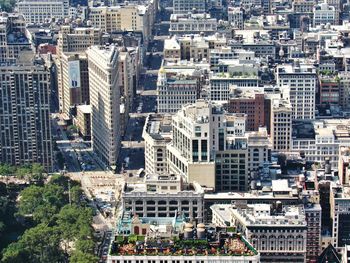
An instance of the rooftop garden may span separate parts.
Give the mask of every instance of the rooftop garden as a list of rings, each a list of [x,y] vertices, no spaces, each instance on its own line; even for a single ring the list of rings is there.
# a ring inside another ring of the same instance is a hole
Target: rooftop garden
[[[177,237],[173,237],[168,239],[163,239],[159,238],[155,239],[142,236],[131,235],[127,236],[116,236],[111,248],[111,255],[119,255],[128,256],[147,255],[178,256],[182,255],[191,256],[195,255],[200,256],[251,256],[256,255],[256,250],[239,235],[241,234],[234,234],[230,236],[220,236],[216,239],[185,239]]]

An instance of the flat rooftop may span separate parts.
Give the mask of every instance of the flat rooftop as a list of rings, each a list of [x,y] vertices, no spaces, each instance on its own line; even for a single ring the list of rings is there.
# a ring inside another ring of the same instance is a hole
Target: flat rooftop
[[[313,122],[308,120],[303,120],[297,121],[299,120],[294,120],[292,124],[292,137],[298,139],[315,139],[315,135],[316,135]]]
[[[155,114],[150,114],[147,119],[145,125],[145,130],[153,139],[158,140],[165,140],[170,141],[171,139],[171,135],[172,127],[171,125],[172,119],[171,115]]]
[[[256,226],[277,226],[282,225],[286,227],[290,226],[297,227],[307,227],[304,208],[302,205],[294,206],[283,206],[281,211],[272,210],[272,206],[264,204],[249,204],[244,207],[232,207],[232,212],[234,216],[239,218],[244,221],[247,225]],[[267,206],[270,209],[266,210]]]

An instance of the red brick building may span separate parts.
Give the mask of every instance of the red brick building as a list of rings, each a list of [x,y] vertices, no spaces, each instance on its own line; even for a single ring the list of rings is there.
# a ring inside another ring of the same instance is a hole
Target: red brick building
[[[227,108],[230,113],[243,113],[247,114],[247,118],[246,127],[247,131],[258,131],[259,127],[265,126],[269,125],[267,124],[268,119],[266,115],[271,111],[265,108],[267,108],[269,104],[265,100],[264,93],[245,93],[241,96],[238,95],[230,99],[228,103]]]

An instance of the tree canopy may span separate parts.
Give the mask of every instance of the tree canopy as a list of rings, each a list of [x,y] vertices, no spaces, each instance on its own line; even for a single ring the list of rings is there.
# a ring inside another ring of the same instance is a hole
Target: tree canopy
[[[15,176],[19,178],[20,179],[24,179],[28,181],[42,181],[45,177],[45,170],[42,165],[35,163],[34,164],[28,165],[17,166],[13,166],[6,164],[0,164],[0,176]]]
[[[33,220],[35,226],[25,231],[18,241],[9,245],[3,252],[2,262],[7,263],[26,262],[31,263],[38,262],[42,263],[51,262],[65,262],[69,257],[69,262],[75,262],[94,263],[98,260],[94,255],[94,251],[95,245],[92,224],[93,211],[82,202],[80,202],[82,193],[81,189],[78,183],[73,181],[68,183],[69,178],[59,175],[54,175],[48,183],[43,186],[38,186],[32,185],[21,191],[18,206],[18,216],[28,218]],[[69,204],[69,189],[71,192],[71,204]]]

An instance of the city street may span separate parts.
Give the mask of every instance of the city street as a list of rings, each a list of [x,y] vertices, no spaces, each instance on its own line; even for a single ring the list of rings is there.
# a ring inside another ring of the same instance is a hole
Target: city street
[[[63,128],[58,125],[59,119],[55,115],[53,119],[53,129],[57,139],[57,146],[64,158],[65,162],[65,169],[67,173],[71,178],[81,181],[83,189],[87,197],[91,200],[90,205],[95,211],[93,222],[94,227],[101,237],[101,242],[98,250],[98,254],[103,263],[106,257],[113,233],[113,229],[117,219],[121,215],[123,211],[120,205],[120,198],[122,187],[125,182],[139,182],[144,179],[137,177],[137,171],[144,167],[144,142],[142,136],[145,120],[149,113],[155,113],[157,108],[156,95],[157,81],[158,71],[161,66],[164,40],[168,32],[169,24],[158,23],[155,27],[155,31],[157,35],[153,43],[150,44],[145,63],[145,74],[141,74],[138,89],[138,94],[135,99],[133,108],[134,110],[130,115],[124,136],[122,137],[120,153],[117,168],[117,174],[113,174],[109,171],[105,171],[105,166],[98,160],[96,155],[92,152],[91,143],[83,142],[76,138],[69,140],[67,133]],[[168,12],[160,14],[160,16],[169,16]],[[164,20],[164,17],[157,18]]]

